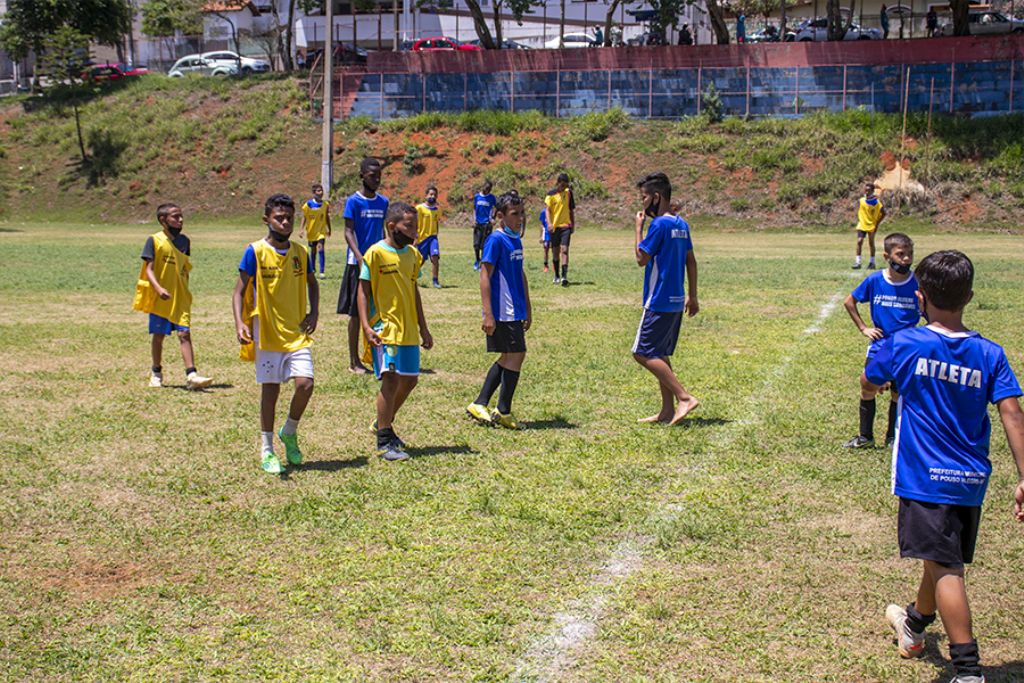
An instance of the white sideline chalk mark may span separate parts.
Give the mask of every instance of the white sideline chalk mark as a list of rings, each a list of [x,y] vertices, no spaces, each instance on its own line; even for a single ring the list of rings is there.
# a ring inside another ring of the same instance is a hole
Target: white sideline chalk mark
[[[555,613],[552,618],[552,631],[534,641],[517,662],[516,671],[509,679],[515,683],[559,681],[563,671],[574,663],[574,653],[597,633],[599,620],[604,614],[615,585],[638,571],[642,565],[644,552],[655,540],[648,536],[633,536],[622,541],[615,546],[609,558],[595,574],[589,583],[588,595],[570,603],[567,610]],[[752,411],[760,404],[760,399],[789,368],[794,358],[792,353],[786,355],[755,392],[746,398],[743,405],[746,413]],[[819,333],[825,322],[837,307],[846,288],[837,292],[821,306],[815,320],[802,333],[803,338]],[[667,521],[675,520],[686,507],[678,502],[667,502],[652,511],[650,517]],[[724,447],[736,437],[727,424],[714,441],[717,446]],[[754,417],[737,420],[729,424],[739,427],[747,427],[759,423],[763,416],[757,412]]]

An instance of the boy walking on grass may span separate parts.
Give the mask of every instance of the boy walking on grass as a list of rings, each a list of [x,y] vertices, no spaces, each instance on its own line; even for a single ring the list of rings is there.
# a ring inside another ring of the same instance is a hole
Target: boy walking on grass
[[[349,371],[358,374],[369,374],[369,370],[360,362],[359,336],[360,326],[357,304],[361,266],[365,252],[384,238],[384,222],[389,203],[387,198],[377,193],[381,180],[381,163],[373,158],[364,158],[360,167],[362,189],[349,196],[344,209],[345,237],[348,246],[347,263],[339,292],[337,313],[349,316],[348,331],[348,340],[350,359]]]
[[[432,268],[432,287],[441,289],[439,281],[439,244],[438,237],[440,213],[438,203],[438,190],[433,184],[427,187],[425,202],[417,205],[418,225],[417,248],[424,262],[430,260]]]
[[[304,236],[307,240],[310,252],[318,262],[319,270],[317,277],[322,280],[325,276],[325,247],[326,239],[332,235],[332,229],[330,215],[330,202],[324,199],[324,187],[319,183],[313,183],[312,188],[313,197],[305,202],[302,206],[302,221],[299,232],[300,238]]]
[[[274,194],[265,202],[263,220],[268,229],[266,237],[248,245],[239,265],[239,275],[232,298],[236,334],[245,356],[255,360],[256,380],[261,386],[261,468],[268,473],[280,474],[284,467],[274,450],[274,428],[276,405],[282,383],[294,380],[295,388],[286,422],[277,435],[285,445],[287,461],[294,466],[302,463],[302,454],[298,446],[297,427],[314,389],[310,335],[316,330],[318,320],[319,288],[313,270],[312,258],[305,247],[290,239],[293,229],[294,203],[288,195]]]
[[[408,204],[397,202],[389,206],[386,221],[386,234],[383,240],[373,245],[365,252],[361,268],[358,301],[359,319],[365,336],[371,346],[374,372],[381,385],[376,401],[377,417],[375,423],[378,455],[387,462],[409,459],[404,442],[396,435],[393,425],[397,413],[417,383],[420,370],[420,339],[425,350],[433,347],[433,340],[427,325],[418,288],[416,284],[423,261],[419,251],[411,247],[417,237],[417,210]]]
[[[844,300],[844,306],[860,333],[870,340],[865,364],[875,355],[881,341],[902,329],[916,326],[921,318],[917,301],[918,283],[911,271],[913,259],[913,241],[904,233],[893,233],[885,237],[883,255],[888,265],[886,269],[871,274]],[[847,448],[874,447],[873,425],[876,409],[875,397],[877,392],[862,382],[860,404],[860,427],[858,435],[843,444]],[[895,433],[898,392],[895,386],[891,386],[892,397],[889,407],[885,446],[892,445]],[[857,303],[870,302],[870,315],[873,326],[868,326],[861,317],[857,308]]]
[[[518,383],[526,352],[525,333],[532,325],[532,308],[527,281],[523,267],[522,224],[525,216],[523,203],[520,197],[509,192],[497,199],[496,214],[500,227],[487,240],[484,247],[480,285],[483,313],[482,329],[487,336],[487,352],[501,354],[489,370],[477,399],[467,407],[468,414],[477,421],[510,429],[518,429],[518,424],[511,411],[512,400]],[[497,406],[493,412],[488,409],[491,398],[501,386]]]
[[[859,200],[857,233],[857,239],[853,269],[860,269],[862,264],[862,249],[864,238],[868,238],[870,256],[868,265],[868,269],[875,269],[875,235],[878,228],[886,216],[885,210],[880,198],[875,193],[876,188],[874,183],[867,183],[865,187],[865,196]]]
[[[544,252],[544,258],[543,273],[549,273],[549,258],[551,243],[551,239],[547,217],[546,208],[541,210],[539,216],[539,220],[541,228],[540,244],[542,245]]]
[[[195,366],[194,353],[189,326],[192,298],[189,288],[189,274],[192,268],[190,261],[190,240],[183,232],[183,212],[176,204],[166,203],[158,206],[157,217],[162,229],[146,239],[141,256],[143,262],[137,282],[133,308],[149,314],[149,332],[151,336],[151,354],[152,366],[149,386],[155,388],[163,387],[162,356],[164,338],[173,332],[177,333],[185,367],[186,387],[191,390],[199,390],[211,386],[213,379],[199,375]]]
[[[493,225],[494,210],[496,199],[492,193],[492,183],[489,179],[484,181],[480,192],[474,196],[474,213],[475,221],[473,233],[473,245],[475,257],[474,269],[479,271],[481,253],[485,240],[491,233]]]
[[[684,310],[690,318],[698,314],[697,270],[689,226],[686,221],[671,212],[671,183],[664,173],[658,172],[644,177],[637,185],[641,192],[642,208],[635,217],[635,254],[638,265],[645,268],[643,295],[644,304],[642,317],[632,351],[634,359],[658,379],[661,396],[661,410],[656,414],[637,421],[644,423],[665,423],[675,426],[699,405],[698,400],[685,389],[672,369],[670,357],[674,354]],[[652,218],[647,237],[642,236],[645,218]]]
[[[899,654],[905,658],[919,657],[924,653],[926,627],[940,614],[949,642],[956,683],[982,683],[984,679],[965,586],[964,567],[973,560],[982,504],[991,471],[989,456],[990,423],[987,405],[996,404],[1020,478],[1013,492],[1015,519],[1024,523],[1024,418],[1018,400],[1022,391],[1001,347],[963,325],[963,310],[972,298],[974,268],[968,257],[957,251],[940,251],[925,257],[915,270],[920,289],[917,296],[929,325],[901,330],[881,341],[878,350],[865,367],[864,382],[878,392],[889,381],[896,385],[902,398],[893,459],[892,490],[899,497],[898,536],[901,557],[921,559],[924,569],[915,600],[905,608],[889,604],[885,617],[895,631]]]
[[[567,277],[568,265],[568,254],[571,237],[575,227],[575,200],[569,184],[569,176],[563,172],[557,176],[555,187],[549,191],[544,200],[546,216],[551,235],[552,256],[554,268],[553,282],[567,288],[569,284]]]

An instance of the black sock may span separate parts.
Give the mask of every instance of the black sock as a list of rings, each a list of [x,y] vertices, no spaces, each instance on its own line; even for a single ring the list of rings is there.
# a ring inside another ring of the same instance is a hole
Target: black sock
[[[475,402],[480,405],[488,406],[493,395],[501,383],[503,369],[496,361],[488,371],[479,395]]]
[[[554,258],[552,262],[554,267],[554,269],[555,277],[559,277],[560,269],[560,260],[556,258]]]
[[[949,649],[950,655],[956,674],[966,676],[981,676],[980,657],[976,639],[967,643],[957,644],[950,644]]]
[[[861,399],[859,412],[860,416],[860,436],[869,439],[873,439],[873,425],[876,409],[876,404],[874,398],[867,400]]]
[[[191,374],[198,371],[196,369],[193,365],[193,367],[186,368],[185,371],[186,377]]]
[[[162,374],[162,366],[156,365],[151,367],[153,375],[154,374]]]
[[[511,405],[514,393],[516,389],[520,375],[520,372],[502,368],[501,389],[497,406],[498,412],[504,415],[511,414]]]
[[[894,439],[896,426],[898,401],[894,399],[890,401],[888,412],[888,422],[886,435],[886,439],[889,440]]]
[[[481,250],[478,248],[474,247],[475,259],[475,260],[478,264],[480,262],[480,258]]]
[[[917,611],[914,602],[906,606],[907,620],[907,625],[914,632],[919,634],[924,632],[927,627],[935,621],[936,617],[934,613],[930,615],[924,615]]]
[[[566,279],[567,277],[568,266],[567,264],[562,266],[562,270],[561,275],[562,279]]]
[[[395,433],[391,427],[380,429],[377,430],[377,444],[378,448],[386,448],[390,442],[396,438]]]

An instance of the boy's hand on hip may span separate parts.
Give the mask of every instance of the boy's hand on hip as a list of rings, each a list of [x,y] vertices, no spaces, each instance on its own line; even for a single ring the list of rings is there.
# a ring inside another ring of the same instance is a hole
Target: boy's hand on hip
[[[696,297],[691,297],[687,296],[685,300],[684,307],[686,311],[688,317],[693,317],[698,314],[700,308],[698,300]]]
[[[300,325],[300,329],[307,334],[312,334],[316,330],[318,322],[318,315],[314,313],[309,313],[303,320]]]
[[[879,341],[884,337],[884,333],[880,329],[873,327],[866,327],[862,330],[862,334],[873,341]]]
[[[252,332],[248,325],[242,324],[237,325],[236,334],[240,344],[248,344],[253,342]]]
[[[485,315],[483,319],[482,325],[482,329],[487,336],[491,336],[495,332],[496,324],[493,315]]]
[[[430,350],[433,346],[433,338],[431,334],[428,329],[423,329],[421,332],[422,342],[421,346],[426,350]]]

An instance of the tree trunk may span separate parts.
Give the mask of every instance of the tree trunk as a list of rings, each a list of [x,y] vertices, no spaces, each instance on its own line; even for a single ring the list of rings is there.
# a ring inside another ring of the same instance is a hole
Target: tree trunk
[[[614,14],[621,2],[621,0],[612,0],[606,15],[604,25],[604,36],[603,47],[612,47],[612,27],[614,18]]]
[[[725,22],[723,9],[718,0],[707,0],[707,7],[712,29],[715,35],[717,44],[726,45],[730,43],[730,37],[727,24]]]
[[[503,48],[503,41],[501,19],[500,11],[502,3],[498,0],[493,3],[493,8],[495,31],[494,38],[497,50]]]
[[[88,158],[85,150],[80,120],[80,115],[77,101],[73,103],[73,111],[75,120],[78,144],[83,165],[88,163]]]
[[[953,17],[954,36],[965,36],[969,35],[969,9],[970,5],[969,0],[950,0],[950,5]]]
[[[478,0],[466,0],[467,7],[472,17],[475,31],[484,49],[495,49],[495,45]]]
[[[290,0],[289,7],[288,25],[282,27],[276,1],[272,3],[273,11],[273,16],[275,23],[278,27],[278,51],[283,71],[291,71],[293,67],[291,56],[292,28],[292,22],[294,10],[295,0]]]
[[[565,22],[566,5],[564,0],[560,0],[560,12],[559,35],[559,47],[564,47]]]
[[[785,42],[786,26],[786,8],[787,0],[780,0],[780,16],[779,39],[780,42]]]
[[[842,20],[840,9],[840,0],[826,0],[827,30],[827,38],[831,41],[841,41],[845,34],[845,26]]]

